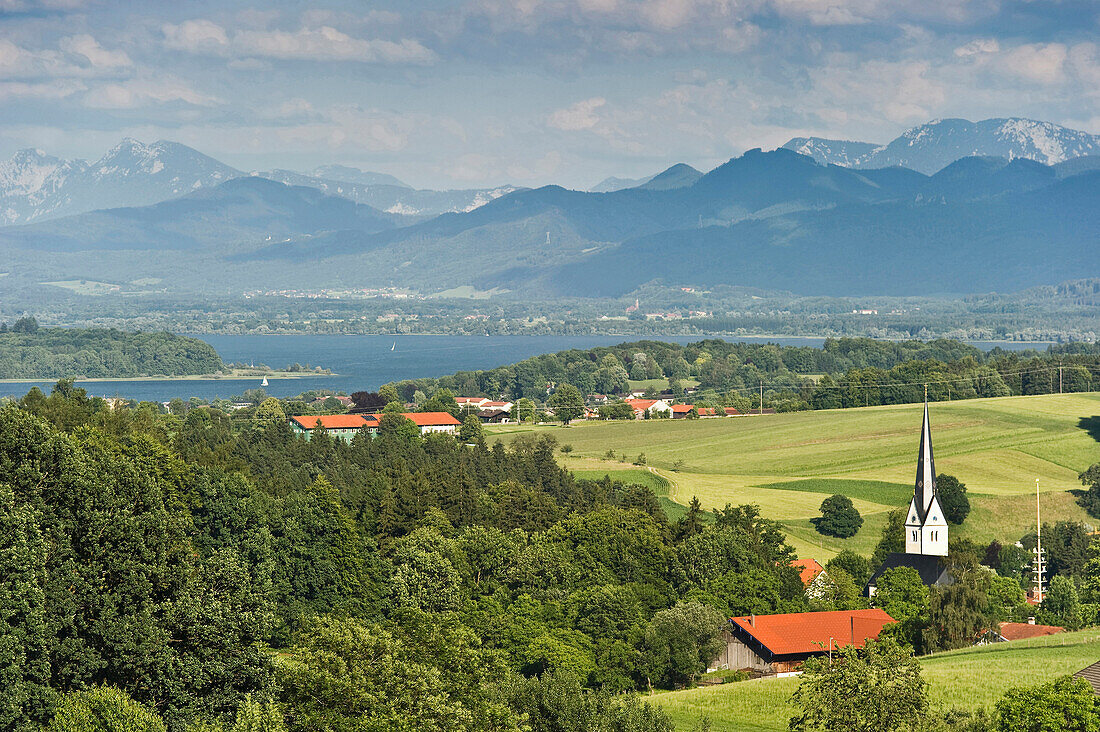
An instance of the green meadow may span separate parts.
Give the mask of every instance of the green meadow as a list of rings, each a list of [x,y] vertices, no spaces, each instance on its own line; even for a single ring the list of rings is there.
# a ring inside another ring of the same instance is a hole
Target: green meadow
[[[655,487],[656,493],[684,506],[696,495],[707,509],[730,503],[757,503],[765,515],[783,523],[798,553],[824,561],[845,547],[866,554],[873,549],[889,511],[908,504],[915,474],[922,406],[917,404],[699,420],[648,420],[633,422],[580,422],[571,426],[503,427],[492,430],[504,440],[519,432],[547,432],[574,449],[562,461],[586,477],[625,471],[631,475],[648,472],[629,464],[641,453],[668,485]],[[937,471],[954,475],[967,485],[973,512],[963,526],[952,529],[953,535],[980,541],[1016,539],[1035,528],[1035,480],[1039,480],[1043,521],[1090,519],[1076,503],[1073,492],[1081,489],[1077,475],[1100,458],[1100,393],[982,399],[930,404]],[[818,534],[811,523],[823,499],[834,492],[848,495],[866,519],[857,536],[842,541]],[[604,457],[610,449],[616,453],[614,460]]]
[[[929,683],[929,694],[933,708],[944,710],[952,708],[974,710],[983,707],[990,711],[1003,693],[1011,687],[1033,685],[1076,672],[1100,659],[1100,635],[1095,629],[1034,639],[972,648],[924,657],[920,661],[924,676]],[[798,678],[772,678],[691,689],[656,695],[653,700],[668,712],[679,730],[691,730],[704,715],[709,718],[714,732],[741,732],[745,730],[784,731],[795,710],[789,700],[798,684]]]

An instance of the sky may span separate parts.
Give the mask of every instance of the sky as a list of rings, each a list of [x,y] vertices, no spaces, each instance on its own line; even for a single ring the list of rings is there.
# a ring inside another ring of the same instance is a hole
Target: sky
[[[95,160],[124,137],[177,140],[245,171],[341,164],[392,174],[418,187],[451,188],[555,183],[585,189],[607,176],[639,177],[682,161],[706,170],[753,147],[774,148],[792,137],[812,135],[883,143],[932,118],[1025,116],[1100,134],[1100,2],[1093,0],[405,0],[312,2],[0,0],[0,158],[31,146],[59,156]]]

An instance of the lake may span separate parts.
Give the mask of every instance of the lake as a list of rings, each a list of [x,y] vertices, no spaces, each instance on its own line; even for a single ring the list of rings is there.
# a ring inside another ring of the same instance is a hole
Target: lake
[[[612,345],[640,338],[623,336],[520,336],[372,335],[350,336],[328,335],[204,335],[196,336],[212,345],[226,363],[240,362],[281,368],[296,362],[330,369],[339,375],[270,380],[265,392],[276,397],[289,397],[315,388],[347,392],[376,389],[385,383],[402,379],[436,377],[463,370],[488,369],[545,353]],[[176,397],[228,398],[261,385],[258,379],[116,381],[77,382],[94,396],[120,396],[139,400],[166,401]],[[726,340],[742,342],[773,342],[782,345],[821,346],[823,338],[728,337],[727,336]],[[35,385],[48,392],[54,381],[0,383],[0,395],[22,396]],[[998,345],[1007,349],[1045,348],[1047,343],[1004,343],[972,342],[985,351]],[[663,336],[654,340],[682,343],[696,342],[705,336]]]

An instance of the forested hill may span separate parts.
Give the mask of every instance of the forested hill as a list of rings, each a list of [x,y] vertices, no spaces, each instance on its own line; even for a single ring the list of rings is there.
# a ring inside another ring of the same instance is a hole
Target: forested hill
[[[22,319],[10,330],[6,324],[0,325],[0,379],[48,379],[70,377],[103,378],[126,378],[146,376],[182,376],[214,373],[226,367],[217,353],[209,344],[202,341],[165,332],[153,333],[137,333],[106,329],[38,328],[32,319]]]
[[[988,352],[955,340],[887,341],[864,338],[827,339],[821,348],[742,343],[713,339],[687,344],[646,341],[542,355],[486,371],[466,371],[435,379],[406,380],[394,385],[401,397],[411,401],[419,391],[428,396],[443,388],[457,395],[544,399],[549,385],[571,384],[586,394],[620,395],[640,385],[654,389],[656,380],[667,380],[667,387],[690,380],[698,383],[697,399],[742,408],[738,400],[755,395],[762,384],[766,405],[785,410],[912,402],[922,399],[925,384],[932,400],[1042,393],[1089,390],[1100,378],[1100,348],[1093,344],[1073,343],[1036,350],[1008,352],[998,348]]]

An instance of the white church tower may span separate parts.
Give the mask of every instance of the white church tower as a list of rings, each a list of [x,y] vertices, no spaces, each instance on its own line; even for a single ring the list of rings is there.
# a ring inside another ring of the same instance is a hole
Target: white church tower
[[[948,556],[948,526],[937,496],[936,478],[927,402],[925,403],[914,496],[909,511],[905,527],[905,553],[919,555]]]

